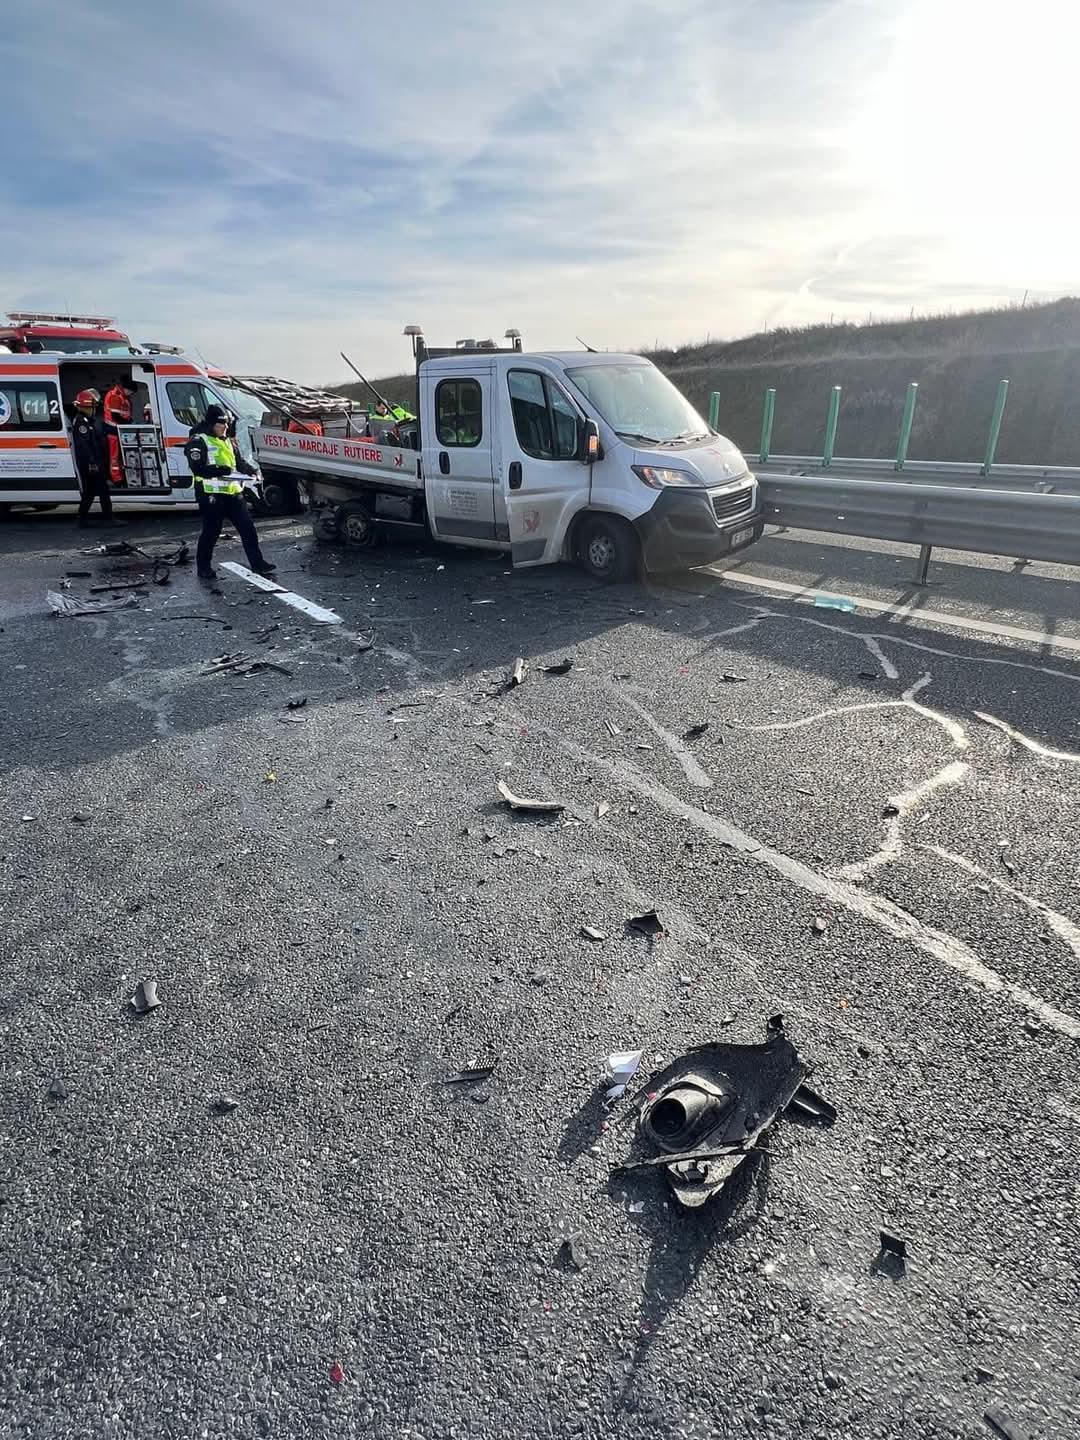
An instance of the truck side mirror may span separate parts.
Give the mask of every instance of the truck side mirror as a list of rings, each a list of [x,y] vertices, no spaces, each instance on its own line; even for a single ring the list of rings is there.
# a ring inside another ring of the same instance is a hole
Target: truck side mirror
[[[585,464],[591,464],[601,458],[600,436],[597,423],[590,419],[579,423],[579,446],[578,459]]]

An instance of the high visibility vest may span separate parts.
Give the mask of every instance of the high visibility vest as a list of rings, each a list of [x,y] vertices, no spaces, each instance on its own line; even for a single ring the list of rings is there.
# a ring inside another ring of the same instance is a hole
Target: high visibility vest
[[[230,440],[208,433],[204,438],[207,444],[208,464],[212,466],[227,467],[230,472],[234,472],[236,463],[234,450]],[[242,481],[232,475],[225,477],[202,478],[198,481],[206,494],[231,495],[241,495],[243,488]]]

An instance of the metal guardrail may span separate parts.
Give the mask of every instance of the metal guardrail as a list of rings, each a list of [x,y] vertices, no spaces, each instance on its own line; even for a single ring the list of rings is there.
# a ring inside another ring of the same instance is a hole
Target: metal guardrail
[[[773,472],[774,459],[757,472],[766,522],[783,526],[908,543],[921,546],[918,583],[925,583],[933,546],[1080,566],[1080,494],[1047,493],[1034,490],[1003,490],[981,478],[981,484],[950,484],[943,478],[934,484],[912,479],[841,476],[830,471],[813,474],[780,474]],[[1026,472],[1037,467],[1008,467]]]
[[[977,462],[948,462],[907,460],[900,471],[893,460],[846,457],[830,458],[793,455],[769,455],[767,460],[751,459],[750,464],[757,474],[828,476],[837,479],[877,479],[895,481],[907,478],[922,484],[943,485],[968,489],[1080,495],[1080,468],[1010,464],[995,464],[988,475]]]

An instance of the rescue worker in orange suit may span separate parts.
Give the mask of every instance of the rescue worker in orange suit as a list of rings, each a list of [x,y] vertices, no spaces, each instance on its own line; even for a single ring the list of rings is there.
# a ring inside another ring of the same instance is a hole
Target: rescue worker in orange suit
[[[219,406],[210,406],[202,424],[193,430],[185,447],[185,455],[193,477],[202,526],[197,548],[197,574],[200,579],[209,580],[217,578],[212,566],[213,551],[225,520],[229,520],[239,534],[251,569],[260,575],[269,576],[277,569],[262,553],[255,526],[243,495],[242,474],[251,473],[251,468],[228,439],[229,417]]]
[[[109,461],[108,438],[103,419],[95,413],[98,397],[94,390],[82,390],[75,397],[76,413],[72,422],[72,448],[74,462],[80,485],[81,497],[78,514],[78,525],[83,529],[90,524],[89,513],[95,497],[100,500],[103,523],[121,526],[126,523],[113,517],[109,481]]]
[[[115,426],[132,424],[132,396],[138,388],[129,377],[121,377],[105,394],[103,402],[104,419],[107,429],[109,460],[109,477],[114,485],[124,484],[124,476],[119,439]]]

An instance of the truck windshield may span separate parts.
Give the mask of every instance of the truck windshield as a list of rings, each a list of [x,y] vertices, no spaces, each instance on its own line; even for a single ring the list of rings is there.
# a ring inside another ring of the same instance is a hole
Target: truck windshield
[[[566,370],[567,377],[621,437],[644,444],[670,444],[708,437],[709,426],[670,381],[651,364],[613,363],[584,366]]]
[[[87,337],[83,338],[46,336],[39,339],[43,352],[56,352],[66,354],[85,354],[129,356],[131,352],[130,342],[108,339]]]

